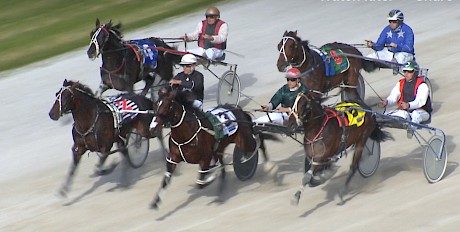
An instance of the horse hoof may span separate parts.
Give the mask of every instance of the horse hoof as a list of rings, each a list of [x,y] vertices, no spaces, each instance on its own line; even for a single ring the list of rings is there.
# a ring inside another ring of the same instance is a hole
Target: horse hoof
[[[318,186],[322,184],[322,182],[320,178],[316,176],[313,176],[310,181],[309,183],[309,187],[314,187]]]
[[[299,191],[297,191],[294,195],[293,199],[291,199],[291,205],[298,206],[300,199],[301,192]]]
[[[273,174],[273,175],[277,173],[279,168],[277,167],[279,166],[272,161],[268,161],[266,162],[265,162],[263,166],[264,172],[271,174]]]
[[[157,202],[153,203],[150,205],[150,209],[158,210],[159,208],[157,203],[155,203]]]
[[[67,198],[67,195],[68,191],[64,189],[60,189],[58,193],[58,196],[62,198]]]

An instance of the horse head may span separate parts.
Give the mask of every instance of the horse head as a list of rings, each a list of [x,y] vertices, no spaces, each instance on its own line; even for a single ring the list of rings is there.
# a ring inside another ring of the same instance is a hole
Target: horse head
[[[178,105],[175,100],[177,94],[177,90],[173,89],[169,87],[161,88],[158,93],[159,99],[157,104],[157,108],[155,117],[153,118],[151,127],[153,132],[157,131],[158,129],[162,127],[165,122],[173,123],[172,121],[176,119]]]
[[[294,125],[299,126],[306,123],[321,114],[320,109],[321,109],[321,105],[316,98],[314,98],[310,92],[308,93],[299,92],[294,102],[291,113],[289,117],[289,126],[291,127]]]
[[[89,47],[87,51],[88,58],[92,60],[96,59],[99,55],[104,53],[104,50],[110,50],[109,45],[110,47],[110,39],[113,38],[115,42],[120,43],[121,45],[123,35],[120,31],[121,25],[120,23],[116,25],[112,25],[111,19],[108,23],[101,25],[99,19],[96,19],[96,27],[90,34],[90,38],[91,38]]]
[[[279,56],[277,62],[277,67],[280,72],[285,72],[289,66],[298,67],[302,66],[306,59],[305,50],[302,44],[301,40],[297,35],[297,31],[285,31],[281,40],[277,46],[279,52]]]
[[[71,111],[73,107],[73,100],[74,92],[77,86],[78,86],[78,82],[68,81],[65,79],[62,86],[58,92],[56,92],[56,99],[49,113],[49,117],[53,120],[58,120],[62,115]]]

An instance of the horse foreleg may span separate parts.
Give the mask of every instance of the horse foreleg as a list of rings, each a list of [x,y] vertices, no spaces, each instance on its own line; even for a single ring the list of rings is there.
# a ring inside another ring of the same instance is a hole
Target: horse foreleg
[[[73,181],[73,178],[75,174],[76,170],[81,159],[82,153],[83,155],[86,151],[84,148],[78,147],[74,145],[72,149],[73,160],[70,166],[68,174],[66,178],[66,180],[62,186],[59,191],[59,193],[62,197],[66,197],[69,191]]]
[[[291,200],[291,204],[296,205],[298,205],[300,200],[301,195],[306,185],[309,184],[312,178],[313,174],[313,165],[304,175],[303,180],[302,178],[302,183],[298,191],[294,194],[294,198]]]
[[[109,155],[109,153],[105,152],[99,156],[99,161],[97,165],[96,166],[95,175],[100,176],[109,174],[113,172],[113,171],[119,163],[112,163],[109,168],[104,168],[104,164],[107,159]]]
[[[100,97],[101,97],[104,92],[110,88],[104,83],[103,82],[102,80],[99,86],[99,89],[96,91],[95,96]]]
[[[165,172],[164,178],[163,178],[161,186],[154,200],[151,204],[151,209],[158,209],[158,206],[159,204],[163,199],[166,192],[167,187],[169,184],[171,180],[172,175],[176,167],[176,164],[174,164],[167,162],[167,172]]]
[[[155,74],[153,74],[153,78],[150,74],[148,75],[144,78],[145,84],[144,88],[141,93],[142,96],[146,96],[146,95],[150,89],[154,82],[155,78]],[[152,100],[156,99],[158,98],[152,98]],[[153,92],[152,94],[154,94]]]

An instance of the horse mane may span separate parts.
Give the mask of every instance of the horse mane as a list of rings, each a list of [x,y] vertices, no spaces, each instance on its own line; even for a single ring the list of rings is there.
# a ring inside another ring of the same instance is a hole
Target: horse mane
[[[293,38],[299,43],[306,49],[309,50],[309,40],[302,40],[298,35],[297,37],[297,32],[293,31],[288,31],[290,32],[287,32],[285,36],[288,36]]]
[[[123,32],[122,34],[121,29],[122,25],[121,22],[116,24],[112,26],[111,23],[110,21],[108,25],[108,29],[114,32],[120,39],[123,38]]]
[[[82,91],[88,95],[92,97],[96,97],[95,96],[92,90],[88,86],[81,83],[77,81],[68,81],[66,85],[64,86],[75,86],[75,89],[81,90]]]
[[[193,106],[193,103],[196,98],[192,93],[188,91],[184,91],[178,90],[175,97],[175,101],[184,106],[187,111],[191,111],[192,112],[199,117],[204,117],[204,115],[202,111],[198,109]]]

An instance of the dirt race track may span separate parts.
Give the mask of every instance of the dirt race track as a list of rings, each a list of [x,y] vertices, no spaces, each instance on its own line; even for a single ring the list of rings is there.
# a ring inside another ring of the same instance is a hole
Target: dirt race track
[[[302,147],[289,138],[282,138],[282,142],[268,144],[269,154],[278,167],[278,173],[264,171],[261,163],[253,179],[242,183],[235,177],[231,166],[227,167],[226,189],[223,203],[216,202],[217,182],[202,190],[197,189],[194,184],[198,166],[181,164],[158,211],[150,210],[148,206],[157,190],[164,173],[164,160],[158,153],[156,141],[152,140],[149,158],[143,167],[129,172],[130,185],[128,189],[117,188],[121,172],[120,166],[111,175],[91,178],[98,156],[93,153],[84,156],[67,199],[57,197],[57,190],[63,182],[71,161],[71,133],[72,119],[67,117],[58,122],[49,120],[48,113],[64,78],[79,80],[95,89],[98,85],[100,59],[91,63],[86,56],[86,48],[20,69],[0,74],[0,99],[2,106],[0,117],[0,231],[279,231],[457,231],[460,224],[460,177],[457,170],[459,159],[456,145],[459,141],[458,102],[460,96],[458,76],[460,61],[456,56],[460,50],[460,28],[459,3],[455,1],[320,1],[298,1],[259,0],[255,1],[236,1],[220,6],[222,18],[230,24],[229,50],[246,56],[242,59],[227,53],[227,62],[238,64],[238,73],[242,81],[242,90],[248,97],[242,99],[241,105],[247,110],[267,101],[284,82],[275,65],[278,54],[276,46],[285,30],[297,30],[300,36],[318,47],[328,42],[363,43],[366,39],[375,41],[382,28],[387,24],[386,15],[393,8],[400,8],[406,16],[406,21],[415,31],[416,59],[422,67],[430,68],[429,76],[433,84],[435,109],[431,126],[443,129],[447,135],[448,166],[444,179],[435,184],[429,184],[424,177],[422,166],[423,151],[415,140],[407,140],[405,131],[389,129],[396,140],[383,143],[381,162],[376,175],[366,179],[356,175],[345,198],[345,204],[340,206],[336,193],[344,182],[351,156],[336,162],[335,175],[323,185],[305,190],[298,207],[290,206],[290,200],[301,182],[304,157]],[[192,30],[204,12],[197,13],[174,19],[125,35],[129,39],[152,36],[175,37]],[[380,96],[385,97],[398,79],[388,69],[362,74]],[[216,104],[217,79],[200,68],[205,75],[205,108]],[[371,104],[378,101],[377,94],[367,87],[366,101]],[[116,153],[107,162],[120,161],[121,157]],[[223,73],[223,68],[215,67],[214,72]],[[88,25],[88,30],[81,33],[89,33],[93,25]],[[362,48],[362,53],[367,54],[369,50]]]

